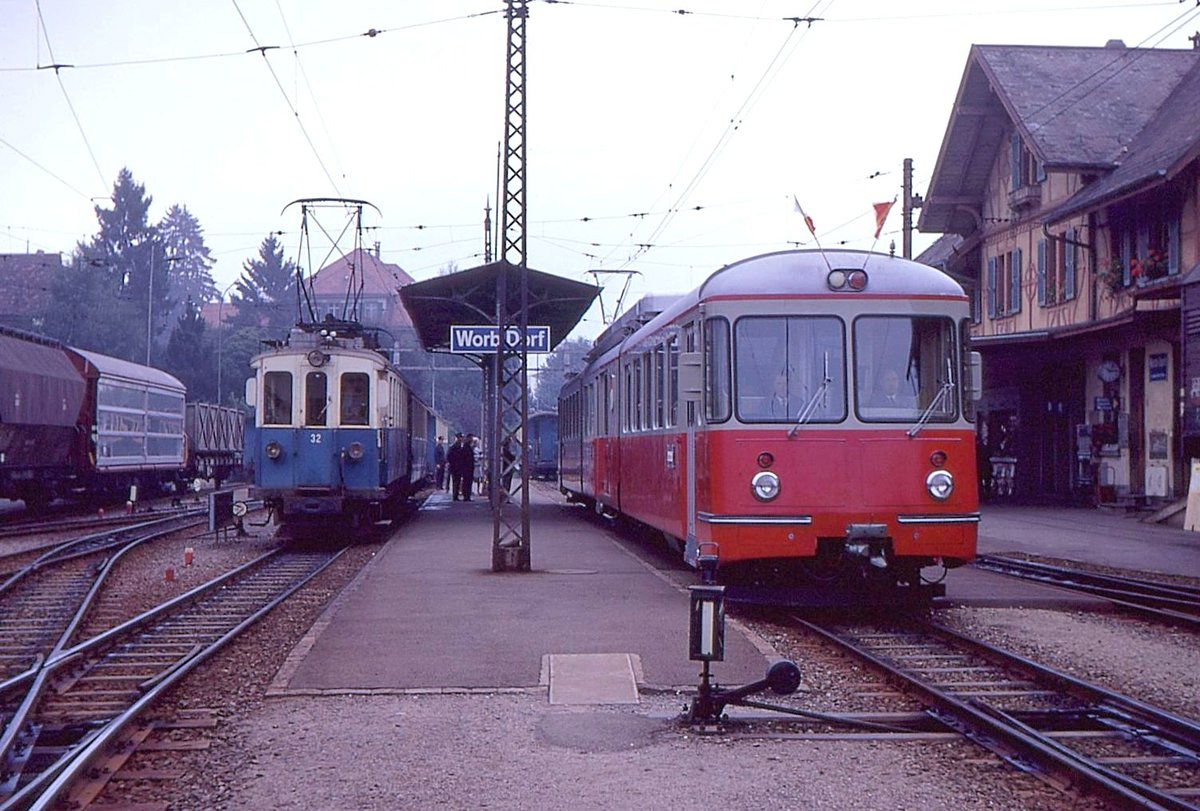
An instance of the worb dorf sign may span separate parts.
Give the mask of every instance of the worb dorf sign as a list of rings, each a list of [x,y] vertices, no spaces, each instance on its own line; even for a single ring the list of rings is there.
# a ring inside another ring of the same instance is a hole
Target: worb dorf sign
[[[450,327],[450,352],[455,353],[495,353],[499,345],[499,328],[495,326],[474,325],[464,326],[455,325]],[[518,327],[510,327],[505,330],[505,347],[513,352],[523,349],[528,353],[548,353],[550,349],[550,326],[526,326],[524,347],[522,347],[521,332]]]

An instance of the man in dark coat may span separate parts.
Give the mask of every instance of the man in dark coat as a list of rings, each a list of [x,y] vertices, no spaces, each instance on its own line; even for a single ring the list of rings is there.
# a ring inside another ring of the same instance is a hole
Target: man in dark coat
[[[439,436],[436,443],[434,455],[435,461],[435,481],[437,490],[442,490],[446,489],[447,478],[446,471],[447,457],[446,459],[447,448],[443,437]]]
[[[474,472],[474,458],[472,449],[465,439],[462,433],[457,433],[455,444],[447,451],[447,462],[450,472],[453,500],[458,501],[461,495],[463,501],[471,501],[471,489]]]

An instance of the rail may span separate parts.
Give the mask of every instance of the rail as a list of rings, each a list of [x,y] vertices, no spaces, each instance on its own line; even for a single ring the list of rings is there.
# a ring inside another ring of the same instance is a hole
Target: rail
[[[1057,784],[1077,785],[1121,807],[1196,811],[1191,799],[1200,795],[1200,723],[1097,686],[935,624],[914,619],[897,623],[848,625],[819,624],[797,617],[796,623],[880,669],[918,695],[944,725],[982,745],[1019,769],[1035,772]],[[1084,742],[1099,738],[1106,742],[1104,756],[1093,756],[1084,751]]]
[[[20,725],[26,732],[25,748],[36,748],[39,731],[52,724],[77,730],[81,736],[47,767],[35,775],[16,775],[22,782],[6,797],[0,794],[0,811],[53,808],[119,734],[164,692],[336,560],[344,552],[287,552],[275,550],[84,642],[59,652],[42,663],[40,672],[62,676],[55,693],[27,701],[31,705]],[[118,682],[93,672],[120,661],[123,675]],[[89,690],[103,690],[104,703],[88,702]]]
[[[1087,571],[1081,569],[1047,564],[998,555],[979,555],[973,565],[986,570],[1089,594],[1108,600],[1124,610],[1160,621],[1200,629],[1200,588],[1179,584],[1171,584],[1140,578]]]

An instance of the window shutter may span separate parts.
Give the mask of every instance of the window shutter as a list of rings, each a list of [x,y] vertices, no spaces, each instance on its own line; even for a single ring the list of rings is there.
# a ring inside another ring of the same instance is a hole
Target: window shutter
[[[995,319],[997,314],[996,299],[997,284],[996,273],[996,257],[990,257],[987,261],[987,277],[986,281],[987,289],[987,313],[989,318]]]
[[[1035,160],[1035,165],[1036,181],[1040,183],[1045,181],[1047,177],[1044,164],[1039,160]]]
[[[1011,150],[1011,187],[1010,191],[1015,191],[1021,187],[1021,166],[1022,144],[1020,135],[1014,131],[1011,136],[1010,140]]]
[[[1121,236],[1121,254],[1120,258],[1122,267],[1122,281],[1124,285],[1128,286],[1131,279],[1130,275],[1132,254],[1132,232],[1127,229],[1122,231]]]
[[[1144,221],[1138,224],[1136,233],[1135,258],[1144,263],[1148,258],[1149,252],[1149,224]],[[1148,280],[1143,277],[1141,280],[1143,283]]]
[[[1171,275],[1177,275],[1180,271],[1180,254],[1181,250],[1180,235],[1180,219],[1178,215],[1173,215],[1168,221],[1168,243],[1167,247],[1168,263],[1168,273]]]
[[[1044,307],[1046,304],[1046,257],[1047,245],[1046,240],[1039,240],[1037,244],[1037,288],[1038,304]]]
[[[1076,294],[1076,270],[1077,246],[1073,243],[1077,242],[1077,228],[1070,228],[1066,233],[1067,241],[1064,245],[1064,298],[1068,300],[1074,299]]]
[[[1010,303],[1009,312],[1015,313],[1021,311],[1022,257],[1022,252],[1019,248],[1014,250],[1012,254]]]

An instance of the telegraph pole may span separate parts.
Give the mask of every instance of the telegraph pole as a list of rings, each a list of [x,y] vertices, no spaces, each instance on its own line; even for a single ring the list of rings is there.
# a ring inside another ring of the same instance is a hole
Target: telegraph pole
[[[903,218],[902,225],[902,254],[905,259],[912,259],[913,210],[921,208],[923,204],[922,195],[914,195],[912,189],[912,178],[913,162],[910,157],[903,160],[903,179],[902,183],[903,203],[902,214]]]
[[[494,412],[489,427],[493,442],[489,451],[491,478],[490,484],[493,519],[492,571],[529,571],[531,567],[529,521],[529,469],[525,431],[528,414],[527,354],[525,345],[528,323],[528,294],[525,169],[526,165],[526,29],[528,0],[507,0],[508,37],[502,196],[500,203],[500,267],[497,276],[496,318],[500,337],[494,360]],[[514,465],[520,464],[520,484],[516,493],[509,493],[502,483],[512,478]],[[503,338],[514,328],[521,337],[517,349],[512,349]],[[512,449],[513,458],[506,458],[505,449]]]

